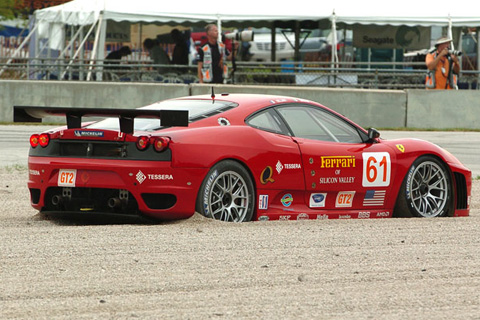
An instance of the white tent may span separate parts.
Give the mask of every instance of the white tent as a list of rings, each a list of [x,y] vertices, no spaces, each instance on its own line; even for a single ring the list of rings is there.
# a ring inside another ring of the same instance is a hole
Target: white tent
[[[300,0],[287,4],[264,1],[244,0],[230,3],[225,1],[211,0],[207,2],[188,0],[177,1],[129,0],[74,0],[65,4],[36,11],[34,17],[39,38],[49,38],[49,47],[60,49],[64,42],[65,25],[92,26],[87,35],[91,33],[96,25],[94,51],[94,58],[103,59],[106,27],[107,20],[150,23],[200,25],[212,22],[225,26],[243,27],[252,26],[275,26],[274,23],[285,22],[295,23],[298,29],[303,22],[314,26],[331,25],[333,30],[338,26],[342,27],[368,24],[372,25],[391,25],[463,27],[480,27],[480,17],[472,16],[471,11],[475,6],[474,2],[464,1],[460,4],[439,6],[425,1],[404,0],[395,2],[364,0],[364,1],[348,0],[325,4],[310,0]]]

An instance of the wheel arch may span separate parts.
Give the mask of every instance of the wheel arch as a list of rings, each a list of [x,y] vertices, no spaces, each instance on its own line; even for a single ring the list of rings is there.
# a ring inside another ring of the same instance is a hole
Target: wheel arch
[[[254,190],[254,194],[255,196],[253,200],[256,201],[257,189],[258,189],[256,179],[255,181],[254,176],[249,166],[243,161],[237,158],[229,157],[228,157],[216,161],[216,162],[212,164],[207,172],[203,178],[201,183],[197,191],[197,194],[195,204],[195,208],[197,212],[198,209],[199,201],[201,198],[200,191],[201,193],[203,183],[208,174],[213,167],[220,163],[228,161],[232,161],[235,162],[240,165],[245,169],[249,176],[253,184]],[[256,217],[256,207],[254,204],[254,208],[253,217]]]
[[[398,208],[397,209],[401,195],[401,191],[403,186],[406,181],[409,172],[412,165],[419,159],[423,157],[431,157],[437,160],[443,167],[447,172],[450,178],[451,187],[452,191],[451,198],[452,196],[452,201],[450,201],[448,211],[448,217],[454,217],[456,199],[457,197],[457,191],[456,178],[453,171],[451,169],[446,160],[439,155],[434,153],[425,153],[419,155],[411,161],[401,181],[402,181],[400,186],[397,191],[396,199],[393,212],[393,217],[406,217],[406,216],[397,212]]]

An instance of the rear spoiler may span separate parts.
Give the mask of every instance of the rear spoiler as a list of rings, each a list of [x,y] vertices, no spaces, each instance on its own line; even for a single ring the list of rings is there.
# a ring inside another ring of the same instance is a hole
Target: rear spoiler
[[[156,118],[161,120],[161,125],[165,127],[176,126],[188,126],[188,111],[178,110],[162,110],[140,109],[123,109],[101,108],[78,108],[56,107],[20,106],[14,106],[14,122],[34,122],[41,123],[43,117],[56,116],[65,116],[68,129],[76,129],[81,128],[82,117],[118,117],[120,124],[120,131],[129,134],[133,133],[134,129],[134,118]]]

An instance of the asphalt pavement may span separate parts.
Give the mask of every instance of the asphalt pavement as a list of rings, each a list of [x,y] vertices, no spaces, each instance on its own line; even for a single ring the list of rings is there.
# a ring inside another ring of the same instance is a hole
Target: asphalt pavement
[[[446,131],[381,131],[381,137],[387,139],[416,138],[426,140],[436,144],[444,148],[454,155],[467,167],[471,170],[474,178],[480,175],[480,143],[480,132]],[[0,125],[0,160],[1,166],[16,166],[14,165],[26,166],[27,162],[29,145],[29,138],[31,134],[46,131],[54,126],[36,125]]]

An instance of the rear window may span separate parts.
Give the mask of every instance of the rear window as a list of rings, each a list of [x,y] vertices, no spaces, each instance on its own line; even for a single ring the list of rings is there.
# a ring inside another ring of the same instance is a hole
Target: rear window
[[[155,103],[151,105],[140,108],[140,109],[157,110],[187,110],[189,113],[189,123],[210,117],[221,113],[236,107],[238,104],[232,102],[215,100],[214,104],[211,100],[168,100]],[[161,123],[158,119],[138,118],[134,122],[134,131],[152,131],[162,128]],[[108,118],[88,125],[87,128],[92,129],[115,130],[119,130],[119,122],[118,118]]]

